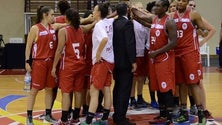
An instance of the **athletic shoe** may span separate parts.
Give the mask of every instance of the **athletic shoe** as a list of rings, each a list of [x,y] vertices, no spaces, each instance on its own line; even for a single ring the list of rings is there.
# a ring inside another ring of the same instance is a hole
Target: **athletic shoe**
[[[31,117],[27,117],[26,120],[26,125],[34,125],[33,120],[33,118]]]
[[[204,113],[204,111],[202,110],[198,110],[198,125],[206,125],[206,119]]]
[[[53,125],[70,125],[69,122],[62,122],[60,119],[58,122]]]
[[[58,122],[50,115],[46,115],[44,120],[43,123],[47,123],[56,124]]]
[[[190,107],[190,114],[193,115],[197,115],[198,111],[196,105],[194,105]]]
[[[186,110],[181,110],[179,116],[177,118],[173,119],[173,123],[188,123],[189,122],[189,118],[188,111]]]
[[[205,110],[204,113],[206,119],[210,121],[213,121],[214,119],[210,112],[207,110]]]
[[[45,118],[45,114],[43,114],[39,116],[38,119],[40,120],[44,120]]]
[[[147,108],[149,104],[150,103],[148,103],[143,99],[141,100],[137,100],[137,102],[136,102],[138,107],[145,108]]]
[[[159,108],[159,106],[157,102],[155,101],[151,101],[151,107],[154,108]]]
[[[78,119],[72,119],[69,121],[70,125],[80,125],[80,120]]]

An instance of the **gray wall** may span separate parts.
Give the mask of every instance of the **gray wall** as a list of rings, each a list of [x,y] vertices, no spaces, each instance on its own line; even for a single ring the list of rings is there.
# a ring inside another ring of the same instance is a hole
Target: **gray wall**
[[[24,37],[24,0],[1,0],[0,5],[0,34],[3,34],[3,38],[6,43],[8,42],[10,37]]]
[[[8,42],[9,38],[12,37],[24,37],[24,0],[1,0],[0,7],[0,34],[3,34],[5,43],[6,42]],[[197,4],[197,9],[202,16],[216,28],[216,32],[212,39],[207,43],[210,47],[210,51],[211,55],[215,55],[215,47],[218,46],[219,41],[220,23],[222,20],[222,0],[196,0]],[[145,7],[147,2],[151,1],[153,0],[130,0],[133,2],[141,1]]]

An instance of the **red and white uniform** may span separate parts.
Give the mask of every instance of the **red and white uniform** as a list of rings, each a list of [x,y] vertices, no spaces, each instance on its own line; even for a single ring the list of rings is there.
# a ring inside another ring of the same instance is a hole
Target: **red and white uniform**
[[[66,16],[63,15],[55,17],[54,22],[57,23],[65,23],[65,17]]]
[[[176,21],[177,29],[177,47],[175,48],[176,62],[176,83],[180,83],[195,84],[199,82],[199,75],[201,70],[200,69],[199,63],[200,61],[199,46],[196,29],[192,22],[191,18],[190,17],[191,10],[187,8],[181,17],[178,12],[177,10],[173,16],[175,23]]]
[[[158,55],[153,59],[151,59],[149,65],[150,63],[149,69],[150,67],[150,83],[151,90],[156,90],[162,92],[166,92],[170,90],[173,90],[174,92],[175,84],[175,71],[174,73],[175,65],[175,58],[174,51],[169,51]],[[170,16],[166,15],[160,19],[157,18],[159,17],[155,17],[151,26],[150,33],[150,51],[154,51],[161,48],[167,44],[168,44],[168,34],[167,36],[165,25],[166,27],[166,22]]]
[[[145,55],[145,45],[148,40],[149,36],[149,33],[148,28],[145,27],[139,23],[137,21],[133,20],[134,29],[136,42],[136,61],[137,67],[136,71],[134,75],[137,76],[146,76],[147,72],[146,74],[146,68],[143,68],[146,66]]]
[[[36,88],[37,89],[42,89],[46,87],[48,87],[52,88],[56,86],[55,79],[52,77],[50,72],[51,72],[53,60],[55,53],[55,44],[56,40],[55,31],[50,24],[48,29],[47,29],[40,23],[35,25],[38,27],[38,33],[37,40],[34,42],[32,50],[32,57],[33,61],[32,68],[32,87]]]
[[[85,47],[84,46],[85,42],[84,39],[84,35],[81,28],[77,29],[77,30],[70,26],[67,26],[65,27],[66,31],[66,40],[65,45],[62,56],[61,61],[60,71],[59,76],[59,85],[61,89],[62,92],[66,92],[68,93],[74,91],[82,91],[83,88],[84,72],[83,73],[85,66],[84,55],[84,51]]]
[[[114,19],[102,19],[104,20],[100,20],[95,26],[93,32],[92,39],[93,45],[92,54],[92,58],[93,66],[91,72],[91,82],[97,89],[101,89],[105,86],[109,86],[111,85],[112,75],[112,73],[111,75],[114,65],[114,57],[112,40],[113,38],[113,23]],[[102,62],[97,62],[96,64],[96,54],[98,50],[98,48],[103,38],[108,38],[108,40],[102,52],[101,53]]]

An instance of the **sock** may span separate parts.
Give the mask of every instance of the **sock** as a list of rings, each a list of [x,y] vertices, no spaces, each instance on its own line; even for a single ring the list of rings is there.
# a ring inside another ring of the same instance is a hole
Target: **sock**
[[[91,124],[93,117],[94,119],[95,113],[88,112],[86,119],[86,123],[89,124]]]
[[[108,109],[103,109],[103,115],[102,120],[107,120],[109,116],[110,110]]]
[[[174,97],[174,105],[177,106],[175,105],[179,106],[179,97]]]
[[[47,115],[51,115],[51,109],[47,109],[45,110],[46,114]]]
[[[89,106],[85,104],[83,106],[83,111],[84,111],[88,112]]]
[[[140,101],[138,102],[142,101],[143,101],[142,93],[141,95],[137,95],[138,99],[137,97],[137,101]]]
[[[75,120],[79,118],[80,110],[80,108],[75,108],[73,112],[73,119],[75,119]]]
[[[67,122],[68,120],[68,113],[70,112],[66,111],[62,111],[62,115],[61,120],[63,122]]]
[[[150,95],[151,101],[156,101],[155,96],[155,92],[150,91]]]
[[[187,104],[181,104],[181,106],[180,106],[182,110],[187,110]]]
[[[28,117],[32,117],[32,111],[34,110],[27,110],[27,115]]]
[[[193,96],[189,96],[190,104],[192,106],[196,105],[195,104]]]
[[[72,107],[69,107],[69,112],[68,110],[69,113],[73,112],[73,111]]]
[[[135,100],[135,97],[130,97],[131,102],[132,101]]]

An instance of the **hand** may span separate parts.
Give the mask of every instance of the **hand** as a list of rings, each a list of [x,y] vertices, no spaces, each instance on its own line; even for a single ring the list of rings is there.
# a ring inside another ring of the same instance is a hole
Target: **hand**
[[[130,71],[134,73],[135,72],[137,68],[137,64],[135,63],[132,64],[132,70]]]
[[[52,68],[51,74],[55,79],[56,77],[56,68]]]
[[[157,52],[155,51],[149,51],[148,54],[150,58],[155,58],[157,56]]]
[[[88,21],[93,22],[94,20],[94,19],[92,14],[90,14],[87,18]]]
[[[31,72],[32,70],[30,65],[28,64],[30,63],[25,63],[25,68],[27,72]]]

